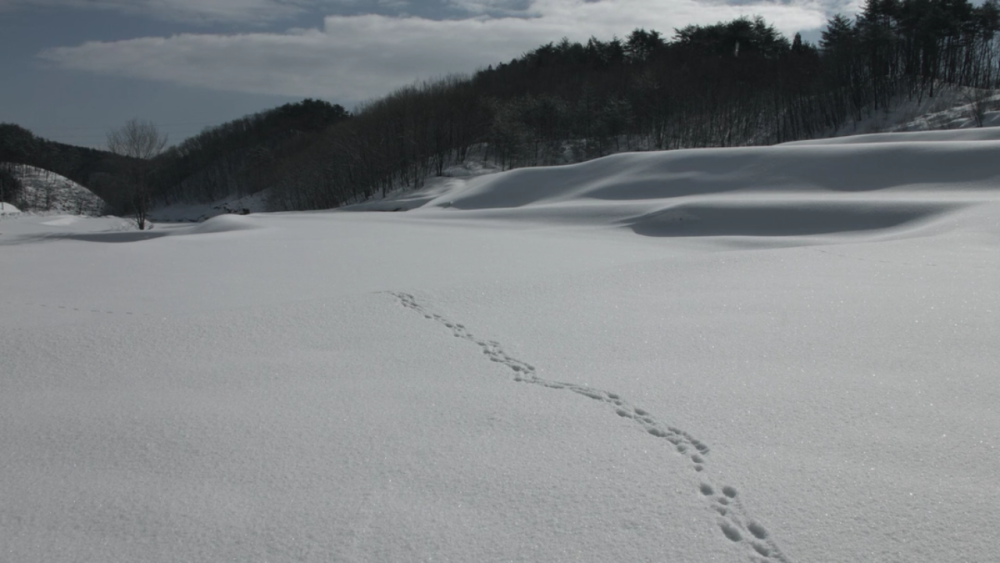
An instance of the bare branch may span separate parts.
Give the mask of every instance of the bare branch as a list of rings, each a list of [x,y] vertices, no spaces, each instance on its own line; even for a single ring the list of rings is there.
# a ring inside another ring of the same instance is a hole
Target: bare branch
[[[153,158],[163,151],[168,141],[167,135],[161,135],[155,125],[149,121],[142,121],[136,118],[132,118],[121,128],[112,130],[107,133],[107,147],[110,152],[120,155],[144,160],[148,160]]]

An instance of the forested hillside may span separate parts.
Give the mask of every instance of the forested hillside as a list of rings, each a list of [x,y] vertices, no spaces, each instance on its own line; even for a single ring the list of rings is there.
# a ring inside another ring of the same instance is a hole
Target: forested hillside
[[[23,187],[12,170],[12,165],[21,164],[48,170],[85,186],[106,201],[114,201],[116,195],[108,179],[121,175],[128,160],[109,152],[59,143],[40,138],[23,128],[13,124],[0,123],[0,191],[6,200],[13,203],[19,200]]]
[[[324,139],[288,159],[275,162],[270,201],[276,209],[324,208],[372,196],[400,186],[417,186],[427,175],[440,174],[447,163],[461,161],[473,153],[504,168],[580,161],[620,151],[698,147],[761,145],[826,135],[845,123],[888,108],[902,100],[935,96],[942,85],[970,88],[980,103],[998,83],[996,35],[1000,24],[997,0],[975,7],[965,0],[869,0],[862,14],[852,21],[840,15],[831,19],[817,47],[804,42],[798,34],[790,41],[760,18],[679,29],[670,40],[655,31],[636,30],[624,39],[591,39],[585,44],[563,41],[539,47],[514,60],[484,69],[469,77],[451,77],[404,88],[358,109],[353,117],[323,132]]]
[[[155,170],[155,182],[158,187],[158,194],[163,203],[188,200],[209,201],[231,195],[247,195],[270,187],[275,181],[276,163],[291,159],[322,139],[322,131],[348,118],[349,114],[343,107],[316,100],[308,99],[296,104],[288,104],[210,128],[170,149],[159,157]]]
[[[943,85],[966,88],[980,109],[1000,78],[996,35],[1000,28],[998,0],[975,6],[966,0],[870,0],[854,20],[839,15],[830,19],[818,46],[785,37],[761,18],[742,18],[713,25],[684,27],[668,38],[656,31],[637,29],[623,39],[553,42],[469,76],[451,76],[406,87],[347,112],[342,106],[311,100],[290,104],[211,128],[161,154],[149,168],[151,197],[160,204],[213,200],[268,190],[269,205],[276,210],[328,208],[369,198],[400,187],[417,187],[429,176],[442,174],[447,166],[474,157],[505,168],[576,162],[620,151],[761,145],[828,135],[838,127],[905,100],[934,97]],[[16,140],[30,134],[11,125],[0,131],[0,161],[12,160],[50,169],[86,185],[110,201],[116,200],[103,185],[119,156],[36,140]]]
[[[0,123],[0,163],[25,164],[53,171],[89,188],[124,214],[133,213],[132,202],[136,195],[149,196],[162,203],[181,200],[208,201],[228,195],[252,193],[269,187],[275,163],[291,157],[321,139],[320,133],[349,115],[341,106],[313,100],[305,100],[296,104],[288,104],[207,129],[171,148],[143,166],[143,187],[137,188],[130,180],[136,169],[134,159],[105,151],[72,146],[45,140],[16,125]],[[5,191],[10,201],[18,201],[22,187],[0,164],[0,189]],[[151,194],[135,194],[137,189],[152,190]]]

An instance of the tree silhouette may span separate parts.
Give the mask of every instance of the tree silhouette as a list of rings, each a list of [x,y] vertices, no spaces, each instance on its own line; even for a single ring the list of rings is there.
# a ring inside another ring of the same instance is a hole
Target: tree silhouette
[[[120,128],[111,130],[107,134],[107,148],[110,152],[130,159],[125,176],[118,178],[121,195],[121,202],[126,205],[140,230],[145,230],[152,197],[152,185],[149,177],[153,170],[152,159],[161,153],[169,140],[166,135],[160,133],[154,123],[133,118]]]

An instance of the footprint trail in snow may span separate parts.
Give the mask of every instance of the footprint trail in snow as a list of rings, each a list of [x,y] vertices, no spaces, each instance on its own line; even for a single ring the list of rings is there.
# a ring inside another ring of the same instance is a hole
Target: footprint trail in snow
[[[507,367],[512,373],[515,382],[532,384],[551,389],[569,391],[607,405],[618,416],[632,421],[649,435],[665,441],[680,455],[684,457],[701,477],[698,493],[707,500],[711,509],[717,514],[721,535],[728,540],[741,545],[751,561],[763,563],[790,563],[763,526],[751,518],[742,503],[737,490],[730,486],[719,487],[712,483],[706,470],[709,447],[683,430],[660,422],[649,412],[632,404],[616,393],[578,384],[553,381],[539,377],[534,366],[508,355],[497,341],[478,339],[465,327],[429,310],[418,302],[412,294],[389,291],[401,305],[450,330],[454,336],[476,344],[489,360]]]

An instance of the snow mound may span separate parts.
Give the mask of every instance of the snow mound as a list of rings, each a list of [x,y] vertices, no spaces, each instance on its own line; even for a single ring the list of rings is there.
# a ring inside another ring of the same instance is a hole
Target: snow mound
[[[240,197],[227,197],[208,203],[180,203],[157,207],[150,211],[150,219],[162,222],[200,222],[220,215],[231,214],[246,214],[263,212],[267,211],[267,190],[258,193]]]
[[[74,224],[80,221],[82,217],[76,216],[58,216],[54,218],[41,223],[50,226],[69,226]]]
[[[171,237],[182,237],[189,235],[219,234],[260,229],[264,228],[258,219],[240,215],[221,215],[195,225],[160,223],[142,231],[137,230],[133,221],[114,216],[92,217],[71,215],[29,214],[9,215],[4,222],[3,233],[8,244],[41,240],[68,240],[103,243],[135,243]]]
[[[460,164],[456,164],[445,169],[443,175],[427,178],[421,188],[414,190],[402,190],[391,193],[381,198],[374,198],[342,207],[341,209],[352,211],[378,211],[393,212],[406,211],[421,207],[439,197],[455,191],[464,187],[467,181],[471,179],[499,172],[497,167],[489,163],[476,160],[471,160]]]
[[[652,236],[800,236],[883,230],[910,224],[942,215],[950,209],[948,205],[894,204],[877,203],[865,204],[844,204],[832,202],[786,203],[775,202],[771,203],[752,203],[684,204],[662,211],[655,212],[624,222],[637,234]]]
[[[972,129],[953,129],[926,131],[878,133],[790,142],[782,146],[809,145],[857,144],[896,142],[932,142],[955,141],[1000,141],[1000,127],[985,127]]]
[[[1000,142],[949,142],[932,144],[884,143],[872,146],[831,145],[827,146],[782,146],[727,149],[700,149],[615,155],[580,164],[558,167],[520,169],[482,178],[480,182],[470,182],[463,191],[442,196],[428,204],[464,209],[514,208],[542,204],[590,200],[619,201],[644,200],[669,200],[687,196],[702,197],[733,192],[760,194],[811,195],[892,190],[954,191],[960,188],[985,189],[994,184],[1000,172],[991,159],[1000,151]]]
[[[252,218],[244,216],[234,215],[220,215],[207,220],[200,224],[191,228],[187,233],[192,234],[212,234],[255,229],[262,228],[260,224]]]
[[[424,187],[419,189],[397,194],[390,194],[383,198],[376,198],[363,202],[346,206],[341,209],[352,211],[376,211],[391,212],[406,211],[423,206],[444,194],[450,193],[465,186],[465,180],[458,178],[441,177],[428,179]]]
[[[0,206],[0,215],[11,214],[16,214],[21,213],[19,209],[13,205],[5,202]]]
[[[1000,169],[993,163],[1000,150],[1000,130],[971,130],[960,132],[898,134],[871,136],[855,141],[791,144],[768,147],[681,150],[666,152],[621,154],[575,165],[512,170],[457,183],[417,211],[447,213],[454,217],[474,215],[538,221],[626,227],[643,236],[793,236],[878,231],[925,223],[972,205],[996,201]]]

